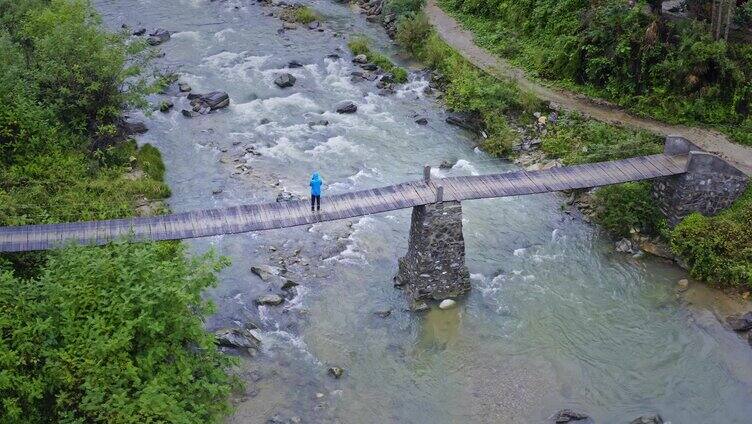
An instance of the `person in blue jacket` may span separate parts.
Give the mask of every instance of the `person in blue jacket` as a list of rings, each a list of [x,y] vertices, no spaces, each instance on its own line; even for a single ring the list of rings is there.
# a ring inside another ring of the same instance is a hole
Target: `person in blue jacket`
[[[311,211],[314,211],[314,204],[318,212],[320,210],[321,196],[322,187],[324,183],[320,176],[318,172],[313,172],[310,182],[311,192]]]

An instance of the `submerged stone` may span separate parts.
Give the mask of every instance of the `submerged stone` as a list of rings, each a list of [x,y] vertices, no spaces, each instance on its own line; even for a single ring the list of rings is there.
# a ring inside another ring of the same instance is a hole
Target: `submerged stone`
[[[655,415],[645,415],[637,418],[631,421],[630,424],[663,424],[664,422],[662,418],[658,415],[657,414]]]
[[[440,302],[439,307],[440,309],[445,310],[450,309],[456,306],[456,301],[455,301],[451,299],[445,299]]]
[[[283,88],[291,87],[296,83],[296,78],[292,74],[288,73],[282,73],[275,78],[274,82],[278,87]]]
[[[338,379],[343,375],[344,371],[342,368],[334,366],[335,367],[330,367],[328,370],[328,374],[332,376],[337,379]]]
[[[348,114],[355,113],[357,110],[357,106],[351,101],[344,101],[339,103],[336,107],[336,112],[342,114]]]
[[[279,305],[284,302],[284,298],[278,295],[274,294],[263,295],[258,297],[254,301],[256,305],[264,305],[275,306]]]

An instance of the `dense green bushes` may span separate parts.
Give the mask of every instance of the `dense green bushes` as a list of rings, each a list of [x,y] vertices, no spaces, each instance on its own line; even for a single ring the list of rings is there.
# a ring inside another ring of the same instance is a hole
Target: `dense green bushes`
[[[598,223],[603,226],[612,234],[619,237],[629,237],[631,231],[635,230],[643,234],[655,234],[665,227],[665,219],[653,200],[651,196],[652,183],[644,182],[630,182],[622,184],[603,187],[594,192],[597,205],[594,216]]]
[[[694,277],[720,285],[729,285],[752,290],[752,187],[750,187],[742,198],[737,200],[733,207],[714,217],[705,217],[699,214],[690,215],[674,228],[671,234],[671,249],[689,263],[691,273]]]
[[[223,263],[209,256],[187,261],[177,244],[118,244],[104,248],[70,248],[53,253],[38,279],[17,278],[9,271],[0,271],[0,422],[7,423],[128,423],[161,422],[200,423],[215,422],[228,410],[227,397],[233,383],[223,370],[231,364],[230,359],[218,352],[213,336],[203,330],[202,317],[212,312],[212,305],[201,298],[201,291],[216,284],[214,273]]]
[[[616,102],[639,114],[649,115],[668,122],[699,123],[718,127],[728,132],[739,142],[752,144],[752,121],[749,117],[752,99],[752,46],[745,44],[731,44],[712,40],[703,24],[695,21],[669,22],[644,11],[640,3],[633,7],[623,0],[612,0],[596,3],[579,0],[552,1],[466,0],[444,0],[441,5],[457,14],[461,21],[474,31],[480,44],[538,75]]]
[[[166,422],[198,423],[217,422],[228,410],[226,399],[232,383],[226,372],[229,361],[218,353],[212,336],[203,330],[202,319],[212,308],[200,298],[201,290],[216,283],[214,273],[221,263],[210,257],[188,260],[178,243],[155,243],[86,248],[70,248],[49,254],[41,252],[0,255],[0,423],[121,423]],[[144,103],[142,94],[151,90],[137,74],[144,57],[140,45],[128,45],[123,38],[105,33],[94,11],[85,0],[0,1],[0,226],[124,217],[136,214],[136,207],[170,195],[163,181],[165,170],[158,150],[149,144],[138,148],[133,140],[123,140],[117,127],[123,108]]]

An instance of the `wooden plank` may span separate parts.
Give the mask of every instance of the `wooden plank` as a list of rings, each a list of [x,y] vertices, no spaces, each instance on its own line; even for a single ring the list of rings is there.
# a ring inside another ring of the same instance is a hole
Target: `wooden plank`
[[[618,166],[626,172],[633,176],[633,180],[640,180],[649,178],[649,175],[643,170],[639,169],[633,162],[628,159],[624,159],[626,160],[619,161]]]
[[[541,193],[549,191],[545,185],[541,184],[531,177],[527,171],[523,170],[520,173],[521,179],[525,179],[529,183],[532,188],[534,193]]]
[[[670,174],[663,164],[658,165],[654,164],[650,161],[644,156],[637,157],[631,159],[633,159],[649,170],[654,177],[662,176]]]
[[[600,162],[594,164],[595,168],[611,183],[620,183],[624,181],[629,179],[629,176],[622,171],[619,167],[610,162]]]
[[[444,188],[444,199],[449,200],[460,201],[464,199],[464,195],[456,179],[458,177],[451,177],[449,178],[445,178],[441,180]],[[436,199],[435,191],[432,191],[431,196],[428,200],[428,203],[434,203]]]
[[[535,192],[537,187],[532,181],[528,175],[523,171],[518,171],[514,173],[515,179],[514,183],[515,189],[515,193],[518,195],[527,195],[531,194]]]

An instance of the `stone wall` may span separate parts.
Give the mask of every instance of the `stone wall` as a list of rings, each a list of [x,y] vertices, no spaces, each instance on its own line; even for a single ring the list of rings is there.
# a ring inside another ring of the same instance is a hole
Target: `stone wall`
[[[667,218],[670,225],[675,226],[686,216],[693,212],[698,212],[707,216],[712,216],[727,208],[745,191],[749,179],[745,174],[715,155],[703,152],[687,141],[679,137],[668,137],[666,143],[665,154],[689,154],[686,174],[658,179],[653,182],[653,196],[656,200],[659,207]]]
[[[439,300],[464,294],[470,290],[469,272],[465,263],[465,247],[462,229],[462,208],[460,202],[443,202],[413,208],[408,250],[407,254],[399,260],[399,269],[395,280],[397,285],[403,287],[413,304],[426,300]]]

